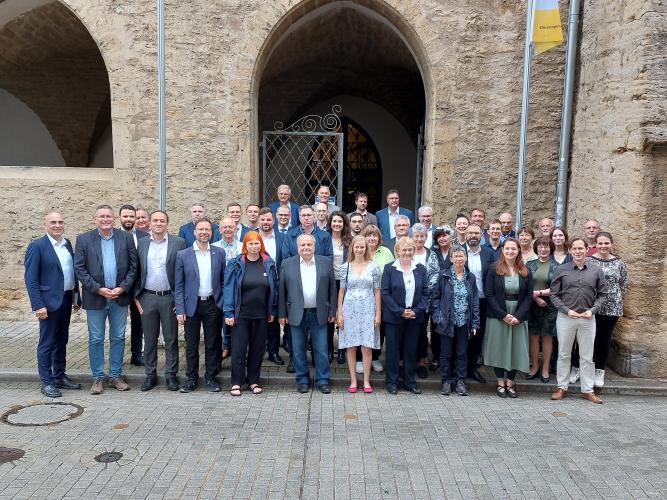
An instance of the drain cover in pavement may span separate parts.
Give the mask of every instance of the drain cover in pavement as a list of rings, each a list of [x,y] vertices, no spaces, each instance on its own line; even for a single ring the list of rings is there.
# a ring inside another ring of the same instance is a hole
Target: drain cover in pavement
[[[113,451],[107,451],[109,452],[104,452],[97,455],[94,458],[97,462],[102,463],[109,463],[118,462],[123,456],[123,452]]]
[[[24,455],[26,451],[16,448],[12,448],[0,447],[0,464],[3,464],[15,461],[21,459]]]
[[[81,415],[84,410],[81,406],[70,403],[40,403],[23,406],[17,406],[3,414],[1,418],[4,423],[16,426],[42,426],[56,424],[72,419]]]

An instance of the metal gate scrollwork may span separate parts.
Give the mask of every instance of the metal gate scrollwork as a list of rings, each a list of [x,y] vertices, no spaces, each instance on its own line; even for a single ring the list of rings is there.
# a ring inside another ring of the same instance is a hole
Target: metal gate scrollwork
[[[340,116],[342,106],[334,105],[331,112],[323,116],[317,115],[307,115],[297,120],[288,127],[284,127],[282,122],[275,122],[274,131],[263,131],[262,149],[263,199],[264,205],[273,200],[278,186],[282,184],[290,185],[294,199],[307,202],[313,202],[318,186],[324,184],[330,187],[331,195],[339,206],[342,198],[344,138]]]

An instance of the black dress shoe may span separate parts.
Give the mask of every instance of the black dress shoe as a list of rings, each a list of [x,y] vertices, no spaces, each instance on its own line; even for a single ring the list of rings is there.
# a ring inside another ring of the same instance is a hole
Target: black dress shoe
[[[426,379],[428,376],[428,372],[426,366],[421,366],[420,364],[417,369],[417,374],[420,379]]]
[[[416,386],[412,387],[406,387],[406,390],[412,393],[413,394],[422,394],[422,390]]]
[[[178,391],[180,387],[180,385],[176,376],[177,375],[166,375],[165,379],[168,390],[173,391]]]
[[[61,391],[54,385],[48,384],[50,385],[45,385],[43,384],[41,388],[41,393],[47,397],[54,398],[61,397],[62,395]]]
[[[76,390],[81,389],[81,384],[75,383],[71,380],[64,374],[63,378],[55,381],[55,386],[60,389],[65,389]]]
[[[480,374],[478,370],[476,370],[469,374],[469,378],[473,379],[482,384],[486,384],[486,379]]]
[[[136,366],[145,366],[144,358],[143,355],[132,355],[131,357],[130,364]]]
[[[329,384],[323,383],[324,384],[319,384],[317,387],[320,392],[324,394],[330,394],[331,392],[331,388]]]
[[[277,365],[282,366],[285,364],[283,360],[278,353],[269,353],[268,358],[268,360],[272,362]]]
[[[197,381],[194,379],[190,379],[190,378],[186,380],[186,381],[180,388],[180,392],[183,393],[187,393],[191,392],[195,390],[197,386]]]
[[[333,351],[329,351],[328,355],[329,363],[330,365],[333,361],[334,357],[334,353]]]
[[[538,377],[538,372],[536,372],[533,374],[528,373],[525,377],[525,380],[530,380],[534,379]]]
[[[157,384],[157,377],[154,375],[148,375],[145,380],[142,386],[141,387],[141,391],[144,392],[148,391],[155,387]]]
[[[297,387],[298,392],[301,393],[308,393],[309,391],[309,385],[307,384],[298,384]]]
[[[550,381],[550,376],[544,377],[545,376],[540,376],[541,382],[545,384],[549,383]]]
[[[206,380],[206,384],[208,392],[219,392],[221,391],[221,387],[219,383],[216,379],[211,379],[207,381]]]
[[[392,385],[388,385],[386,389],[388,394],[397,395],[398,393],[398,389],[397,387]]]
[[[439,363],[438,361],[434,361],[430,364],[429,369],[431,371],[437,371],[439,368]]]
[[[290,357],[286,370],[287,373],[295,373],[295,367],[294,367],[292,358]]]
[[[339,347],[337,358],[337,363],[340,365],[345,364],[346,360],[346,353],[345,349],[340,349]]]

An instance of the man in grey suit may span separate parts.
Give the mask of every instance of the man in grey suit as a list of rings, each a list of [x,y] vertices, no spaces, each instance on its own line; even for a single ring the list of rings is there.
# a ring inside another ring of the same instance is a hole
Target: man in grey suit
[[[132,235],[122,230],[114,228],[115,215],[111,206],[105,204],[97,207],[94,219],[97,228],[77,236],[74,258],[75,273],[82,286],[82,307],[87,313],[87,323],[89,335],[89,358],[94,381],[90,392],[95,395],[102,394],[104,387],[104,340],[107,317],[109,322],[109,383],[119,391],[129,390],[129,386],[122,378],[123,359],[128,308],[137,270],[137,253]]]
[[[134,302],[140,315],[144,334],[144,358],[146,378],[141,388],[142,392],[150,390],[157,385],[157,351],[158,339],[161,325],[165,344],[165,380],[168,390],[173,391],[180,389],[177,378],[179,353],[178,346],[178,327],[174,311],[175,267],[177,252],[187,247],[185,240],[177,236],[168,235],[168,214],[160,209],[151,213],[150,218],[151,235],[138,241],[137,251],[138,255],[138,271],[134,289]]]
[[[348,213],[348,220],[353,215],[357,213],[361,215],[363,219],[362,229],[370,224],[378,226],[378,222],[376,216],[367,210],[368,200],[367,194],[362,192],[358,192],[355,196],[355,202],[356,210],[352,212]]]
[[[315,248],[315,238],[308,234],[302,234],[297,239],[298,255],[283,260],[280,268],[279,305],[278,318],[282,327],[289,323],[291,329],[293,362],[296,373],[297,390],[302,393],[308,392],[310,376],[306,354],[309,335],[312,342],[313,356],[315,363],[315,380],[317,388],[324,394],[330,393],[327,330],[327,322],[333,323],[336,313],[337,301],[333,266],[330,258],[314,254]]]

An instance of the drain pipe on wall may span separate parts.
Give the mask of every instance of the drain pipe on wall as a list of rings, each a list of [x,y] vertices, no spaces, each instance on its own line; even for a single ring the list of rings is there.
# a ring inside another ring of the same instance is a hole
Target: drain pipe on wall
[[[555,226],[564,226],[566,213],[568,178],[572,115],[572,109],[574,86],[574,80],[577,61],[577,50],[580,16],[581,0],[570,0],[568,19],[568,25],[567,48],[561,120],[559,159],[557,175],[557,183],[555,217]]]
[[[157,4],[158,12],[158,48],[158,114],[159,136],[159,204],[160,210],[166,210],[166,146],[165,103],[165,24],[164,20],[165,4],[164,0],[158,0]]]

